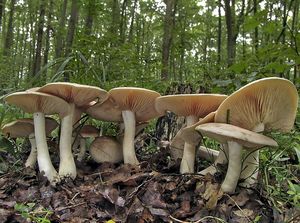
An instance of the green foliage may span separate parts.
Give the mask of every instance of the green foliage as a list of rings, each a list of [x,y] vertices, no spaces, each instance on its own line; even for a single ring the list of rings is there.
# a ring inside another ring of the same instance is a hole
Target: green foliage
[[[49,221],[49,216],[51,216],[53,212],[50,211],[46,209],[39,207],[35,207],[36,205],[35,203],[31,203],[23,204],[17,203],[14,207],[15,210],[20,213],[23,218],[27,220],[26,221],[37,223],[51,223],[50,219]]]

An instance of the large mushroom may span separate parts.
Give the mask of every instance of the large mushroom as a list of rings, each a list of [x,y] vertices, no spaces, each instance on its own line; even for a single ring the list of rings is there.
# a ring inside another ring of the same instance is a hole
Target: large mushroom
[[[65,100],[69,105],[70,109],[68,114],[61,121],[61,132],[59,145],[60,151],[60,156],[59,175],[62,177],[70,177],[74,179],[76,176],[76,168],[74,160],[72,153],[72,135],[73,125],[76,120],[74,120],[74,114],[76,110],[76,107],[84,106],[91,102],[95,100],[99,100],[100,102],[105,99],[107,92],[100,88],[92,86],[77,84],[73,83],[59,82],[47,84],[39,89],[37,91],[49,94],[54,95]]]
[[[288,80],[282,78],[272,77],[258,80],[248,84],[232,94],[226,99],[223,102],[218,109],[215,116],[215,122],[232,124],[233,125],[256,132],[259,132],[275,130],[286,132],[290,131],[294,124],[298,102],[298,95],[296,87]],[[255,151],[247,156],[243,170],[240,177],[245,180],[244,186],[249,186],[256,183],[258,171],[257,173],[259,162],[259,151]]]
[[[206,123],[208,124],[203,124],[196,127],[196,130],[200,132],[204,136],[206,136],[216,140],[224,144],[228,144],[229,156],[229,160],[228,167],[225,179],[221,186],[222,190],[227,193],[232,193],[234,192],[239,179],[242,168],[242,156],[241,152],[243,147],[251,152],[262,147],[267,146],[278,146],[277,142],[272,139],[261,134],[256,133],[239,127],[227,124],[221,123]]]
[[[21,138],[28,137],[31,145],[31,148],[30,153],[25,163],[25,167],[34,168],[36,164],[37,158],[37,153],[36,142],[34,134],[34,123],[33,119],[29,118],[23,118],[6,124],[2,127],[2,131],[5,136],[11,138]],[[58,124],[54,119],[47,117],[46,117],[45,121],[46,121],[45,125],[46,129],[46,135],[48,135],[56,128],[57,128]]]
[[[221,103],[227,96],[218,94],[185,94],[181,95],[174,95],[162,96],[156,99],[156,108],[158,112],[163,113],[167,111],[171,111],[180,116],[186,116],[186,123],[187,127],[188,127],[196,123],[199,119],[204,117],[218,108]],[[184,146],[183,156],[180,167],[180,173],[194,173],[195,149],[195,145],[190,144],[186,142]]]
[[[59,179],[56,171],[52,164],[49,153],[46,139],[45,126],[45,114],[51,115],[52,114],[58,114],[61,118],[66,116],[70,109],[68,103],[61,99],[55,96],[39,92],[31,92],[19,92],[11,94],[5,97],[5,101],[10,104],[14,104],[14,105],[19,107],[23,110],[28,113],[32,113],[34,120],[34,128],[37,150],[37,157],[39,169],[41,172],[43,171],[48,180],[52,183],[55,184]]]
[[[155,109],[154,104],[156,98],[160,96],[160,94],[154,91],[142,88],[128,87],[120,87],[112,89],[108,92],[108,98],[104,103],[93,106],[87,110],[87,114],[95,118],[105,121],[123,122],[125,128],[123,142],[123,149],[124,163],[135,164],[139,164],[135,153],[134,146],[134,142],[136,123],[147,121],[160,115]]]

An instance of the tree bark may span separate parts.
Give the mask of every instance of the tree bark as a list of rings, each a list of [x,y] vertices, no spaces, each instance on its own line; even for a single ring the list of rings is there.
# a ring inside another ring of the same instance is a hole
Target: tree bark
[[[13,43],[13,24],[14,18],[15,4],[16,0],[11,0],[9,16],[8,25],[7,31],[4,44],[3,55],[6,56],[10,56],[11,54],[11,50]]]
[[[235,34],[235,0],[224,0],[225,2],[225,16],[226,20],[227,36],[227,62],[228,66],[230,66],[234,63],[236,52],[236,42],[234,38]]]
[[[45,44],[44,57],[43,66],[46,66],[48,64],[48,60],[50,48],[50,38],[51,26],[52,18],[53,4],[53,0],[50,0],[49,2],[49,6],[47,18],[47,26],[46,31]],[[47,78],[47,69],[45,72],[45,81]]]
[[[130,42],[132,42],[133,34],[134,23],[135,17],[135,13],[137,6],[137,0],[134,0],[134,4],[131,10],[131,16],[130,14],[131,19],[129,31],[128,40]]]
[[[87,15],[85,21],[85,34],[89,36],[90,34],[91,36],[93,24],[94,20],[94,18],[97,12],[96,11],[96,4],[95,0],[90,0],[88,1],[87,10]]]
[[[258,43],[259,45],[258,40],[258,26],[256,26],[254,32],[254,41],[253,39],[255,52],[256,54],[258,50]],[[254,3],[253,8],[253,13],[255,17],[257,13],[257,9],[258,5],[257,0],[253,0],[253,5]]]
[[[221,7],[222,7],[221,4],[221,0],[218,0],[218,28],[217,45],[217,56],[218,54],[217,61],[217,69],[220,69],[221,59],[221,52],[222,36],[222,22]]]
[[[40,5],[40,9],[38,27],[37,38],[35,54],[34,59],[32,71],[33,76],[37,75],[41,67],[41,59],[42,44],[43,36],[44,30],[43,32],[44,25],[45,7],[45,0],[41,0]]]
[[[69,22],[67,35],[66,42],[65,57],[68,57],[71,52],[71,48],[73,43],[75,32],[77,22],[78,18],[78,0],[72,0],[71,11],[71,13]],[[64,75],[64,80],[68,82],[70,79],[69,73],[65,72]]]
[[[121,11],[120,29],[120,39],[123,44],[125,41],[125,36],[127,24],[127,16],[126,9],[128,0],[123,0]]]
[[[66,12],[67,8],[68,0],[63,0],[62,7],[61,5],[61,10],[59,18],[59,25],[57,31],[55,35],[56,36],[55,53],[55,57],[58,58],[62,57],[63,47],[64,43],[63,40],[64,32],[66,21]]]
[[[4,15],[5,4],[5,0],[0,0],[0,32],[3,31],[2,26],[2,19]]]
[[[175,11],[176,0],[163,0],[166,5],[166,10],[164,20],[163,42],[162,47],[162,59],[161,78],[163,80],[167,80],[169,77],[169,62],[170,50],[172,42],[173,34],[174,23]]]

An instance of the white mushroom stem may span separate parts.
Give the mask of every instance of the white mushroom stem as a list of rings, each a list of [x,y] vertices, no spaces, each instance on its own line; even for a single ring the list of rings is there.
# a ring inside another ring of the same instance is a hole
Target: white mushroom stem
[[[25,163],[25,167],[32,168],[33,170],[35,166],[37,161],[37,153],[36,142],[35,138],[34,133],[32,133],[29,135],[29,139],[31,146],[31,150],[29,155]]]
[[[183,155],[180,167],[180,173],[194,173],[195,154],[196,147],[195,146],[185,142],[184,147]],[[198,121],[198,120],[197,116],[191,115],[189,116],[187,116],[186,119],[187,127],[192,125]]]
[[[215,164],[213,164],[205,169],[199,172],[199,174],[205,175],[209,173],[212,175],[214,175],[217,171],[217,164],[224,164],[228,163],[228,145],[227,143],[225,144],[221,144],[221,149],[214,163]]]
[[[78,161],[82,161],[85,155],[86,151],[86,142],[85,138],[81,137],[80,138],[80,150],[78,154],[77,159]]]
[[[242,147],[241,145],[237,143],[232,141],[228,141],[229,153],[229,161],[226,176],[221,186],[222,190],[226,193],[232,193],[234,192],[238,182],[240,176],[241,170],[241,157]]]
[[[75,106],[74,104],[70,103],[70,113],[61,120],[61,131],[59,147],[60,151],[60,156],[59,175],[62,177],[70,177],[74,179],[76,176],[76,167],[73,156],[72,151],[72,135],[73,117]]]
[[[134,144],[135,130],[135,115],[132,111],[128,110],[124,110],[126,111],[122,111],[122,115],[125,128],[123,142],[123,151],[124,163],[126,163],[138,165],[139,164],[139,160],[138,162],[135,152]]]
[[[52,164],[49,153],[46,139],[45,128],[45,117],[43,113],[39,112],[33,114],[34,120],[34,129],[36,142],[37,152],[37,159],[40,172],[44,172],[45,175],[50,182],[55,184],[57,179],[57,173],[55,169]]]
[[[255,150],[257,151],[253,151],[247,152],[245,160],[244,160],[241,174],[240,179],[245,179],[245,180],[241,185],[248,188],[256,184],[257,183],[259,164],[259,150]],[[256,133],[263,132],[265,128],[263,123],[259,123],[259,124],[255,126],[252,130],[254,132],[258,132]]]

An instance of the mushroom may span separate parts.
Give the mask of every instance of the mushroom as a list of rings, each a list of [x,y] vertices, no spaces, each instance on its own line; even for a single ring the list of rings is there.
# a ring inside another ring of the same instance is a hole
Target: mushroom
[[[154,104],[156,98],[160,96],[160,94],[154,91],[142,88],[128,87],[121,87],[112,89],[108,93],[108,99],[101,104],[93,106],[87,110],[87,114],[95,118],[100,119],[105,121],[124,122],[125,132],[124,130],[123,149],[124,163],[135,164],[139,164],[135,154],[134,145],[135,129],[136,123],[147,121],[160,115],[155,109]]]
[[[19,138],[28,137],[31,145],[31,150],[29,155],[25,163],[25,167],[32,168],[34,168],[37,160],[37,153],[36,142],[34,134],[34,124],[33,119],[29,118],[22,118],[24,119],[19,119],[15,121],[11,122],[7,124],[2,127],[2,131],[5,136],[11,138]],[[46,117],[45,121],[47,122],[45,123],[46,129],[46,135],[50,134],[55,128],[57,128],[58,124],[54,119]]]
[[[214,139],[224,144],[228,144],[229,156],[229,161],[226,176],[221,186],[222,190],[227,193],[232,193],[234,192],[239,179],[242,168],[242,156],[241,152],[243,147],[251,152],[262,147],[267,146],[278,146],[277,142],[272,139],[261,134],[256,133],[239,127],[227,124],[221,123],[206,123],[208,124],[203,124],[196,127],[196,130],[200,132],[204,136]]]
[[[204,117],[218,108],[221,103],[227,96],[218,94],[185,94],[181,95],[174,95],[162,96],[156,99],[156,108],[158,112],[163,113],[167,111],[171,111],[180,116],[186,116],[186,123],[187,127],[188,127],[196,123],[199,119]],[[183,156],[180,167],[180,173],[194,173],[195,149],[195,145],[186,142],[184,146]]]
[[[74,114],[76,110],[76,107],[80,107],[85,105],[97,99],[102,102],[106,96],[106,91],[102,89],[97,87],[72,83],[60,82],[53,83],[47,84],[39,89],[37,91],[49,94],[54,95],[65,100],[69,105],[70,109],[68,115],[64,117],[61,121],[61,132],[59,145],[60,151],[60,158],[59,173],[60,177],[70,177],[74,179],[77,175],[76,170],[74,159],[72,153],[72,127],[75,121],[74,118]]]
[[[95,139],[92,143],[90,147],[90,154],[92,159],[98,163],[107,162],[117,163],[123,160],[122,147],[120,143],[118,141],[111,137],[105,136],[100,136]]]
[[[37,157],[39,169],[41,172],[43,171],[48,180],[54,185],[58,179],[56,171],[52,164],[49,153],[46,139],[45,126],[45,114],[49,114],[47,115],[58,113],[60,117],[65,117],[68,113],[70,108],[68,104],[63,100],[55,96],[39,92],[31,92],[19,92],[11,94],[5,97],[5,101],[10,104],[14,104],[14,105],[19,107],[23,110],[28,113],[33,113],[34,125],[34,129],[36,142],[37,152]]]
[[[77,156],[77,159],[78,161],[82,161],[85,155],[86,151],[86,139],[89,138],[95,138],[99,136],[99,130],[95,127],[91,125],[84,125],[80,130],[79,134],[80,140],[80,150]]]
[[[233,125],[256,132],[259,132],[275,130],[286,132],[290,131],[294,124],[298,103],[298,95],[296,87],[288,80],[282,78],[272,77],[270,78],[264,78],[248,84],[235,92],[225,99],[218,109],[215,116],[215,122],[232,124]],[[259,151],[255,151],[247,156],[241,175],[241,179],[246,179],[244,182],[244,186],[249,187],[257,182],[259,159]]]

